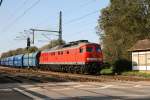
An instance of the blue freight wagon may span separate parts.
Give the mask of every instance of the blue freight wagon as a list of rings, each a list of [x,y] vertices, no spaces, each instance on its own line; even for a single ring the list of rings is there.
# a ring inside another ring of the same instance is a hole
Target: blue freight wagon
[[[31,68],[36,67],[37,67],[39,63],[38,64],[39,60],[39,54],[40,52],[39,51],[37,52],[26,54],[23,56],[23,66],[28,67],[33,67]]]
[[[1,61],[1,65],[4,65],[4,62],[2,58]]]
[[[8,58],[9,57],[5,58],[5,66],[8,66]]]
[[[3,58],[2,61],[2,65],[5,66],[5,58]]]
[[[10,57],[8,57],[8,65],[10,66],[14,66],[14,56]]]
[[[23,67],[23,54],[18,55],[14,56],[14,67],[19,67],[19,68]]]
[[[1,59],[1,65],[3,65],[3,59]]]
[[[3,63],[1,58],[0,60],[0,64],[2,67],[2,63]]]
[[[2,59],[0,59],[0,65],[2,65]]]
[[[1,65],[5,66],[4,65],[4,59],[5,58],[1,59]]]
[[[6,66],[7,64],[7,58],[2,58],[1,61],[1,65]]]

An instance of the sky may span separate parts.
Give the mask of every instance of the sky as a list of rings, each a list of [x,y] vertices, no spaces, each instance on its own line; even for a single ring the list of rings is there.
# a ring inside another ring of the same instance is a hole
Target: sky
[[[51,30],[58,30],[59,16],[59,12],[62,11],[62,17],[63,39],[67,42],[79,40],[84,39],[84,40],[88,40],[91,42],[99,43],[99,41],[95,28],[97,24],[97,21],[99,17],[101,9],[106,7],[108,6],[110,1],[108,0],[3,0],[3,2],[0,8],[0,53],[4,52],[18,48],[22,48],[26,47],[26,37],[28,36],[32,37],[31,36],[29,29],[33,28]],[[40,47],[46,44],[51,40],[53,39],[57,39],[57,36],[53,35],[58,33],[56,33],[40,32],[36,32],[35,35],[35,42],[34,46]]]

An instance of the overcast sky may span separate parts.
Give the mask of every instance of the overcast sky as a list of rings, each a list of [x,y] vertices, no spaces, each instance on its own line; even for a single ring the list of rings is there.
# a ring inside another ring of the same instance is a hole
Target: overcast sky
[[[59,11],[61,10],[63,14],[63,39],[68,42],[71,41],[83,39],[86,39],[92,42],[97,42],[98,44],[98,37],[96,34],[95,26],[96,28],[98,18],[100,14],[100,10],[105,7],[109,5],[109,0],[3,0],[2,6],[0,8],[0,53],[10,50],[23,47],[26,47],[26,41],[24,37],[24,30],[28,30],[31,28],[45,29],[54,30],[58,30],[58,25]],[[57,37],[53,35],[50,35],[50,33],[36,32],[35,39],[35,43],[34,45],[39,47],[43,45],[49,43],[47,38],[51,39],[57,39]],[[16,37],[22,37],[18,39],[20,40],[16,40]],[[44,34],[48,37],[46,38],[43,35]]]

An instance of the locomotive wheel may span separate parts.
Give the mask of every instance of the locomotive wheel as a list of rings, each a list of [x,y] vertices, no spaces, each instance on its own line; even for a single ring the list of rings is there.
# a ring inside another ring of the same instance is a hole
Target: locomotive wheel
[[[49,70],[54,71],[65,72],[70,73],[85,74],[97,74],[100,70],[100,65],[96,63],[90,63],[92,64],[80,65],[48,65],[50,64],[45,65],[41,65],[37,68],[40,68],[42,70]]]
[[[88,66],[90,66],[89,69],[89,73],[92,74],[97,74],[98,73],[100,68],[98,67],[100,67],[99,64],[95,63],[92,64]]]

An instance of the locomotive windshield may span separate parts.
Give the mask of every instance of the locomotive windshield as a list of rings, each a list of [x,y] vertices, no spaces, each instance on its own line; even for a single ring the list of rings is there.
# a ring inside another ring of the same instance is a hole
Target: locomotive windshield
[[[93,48],[91,47],[87,47],[86,51],[89,52],[93,52]]]
[[[96,52],[100,52],[101,51],[100,47],[96,47]]]

